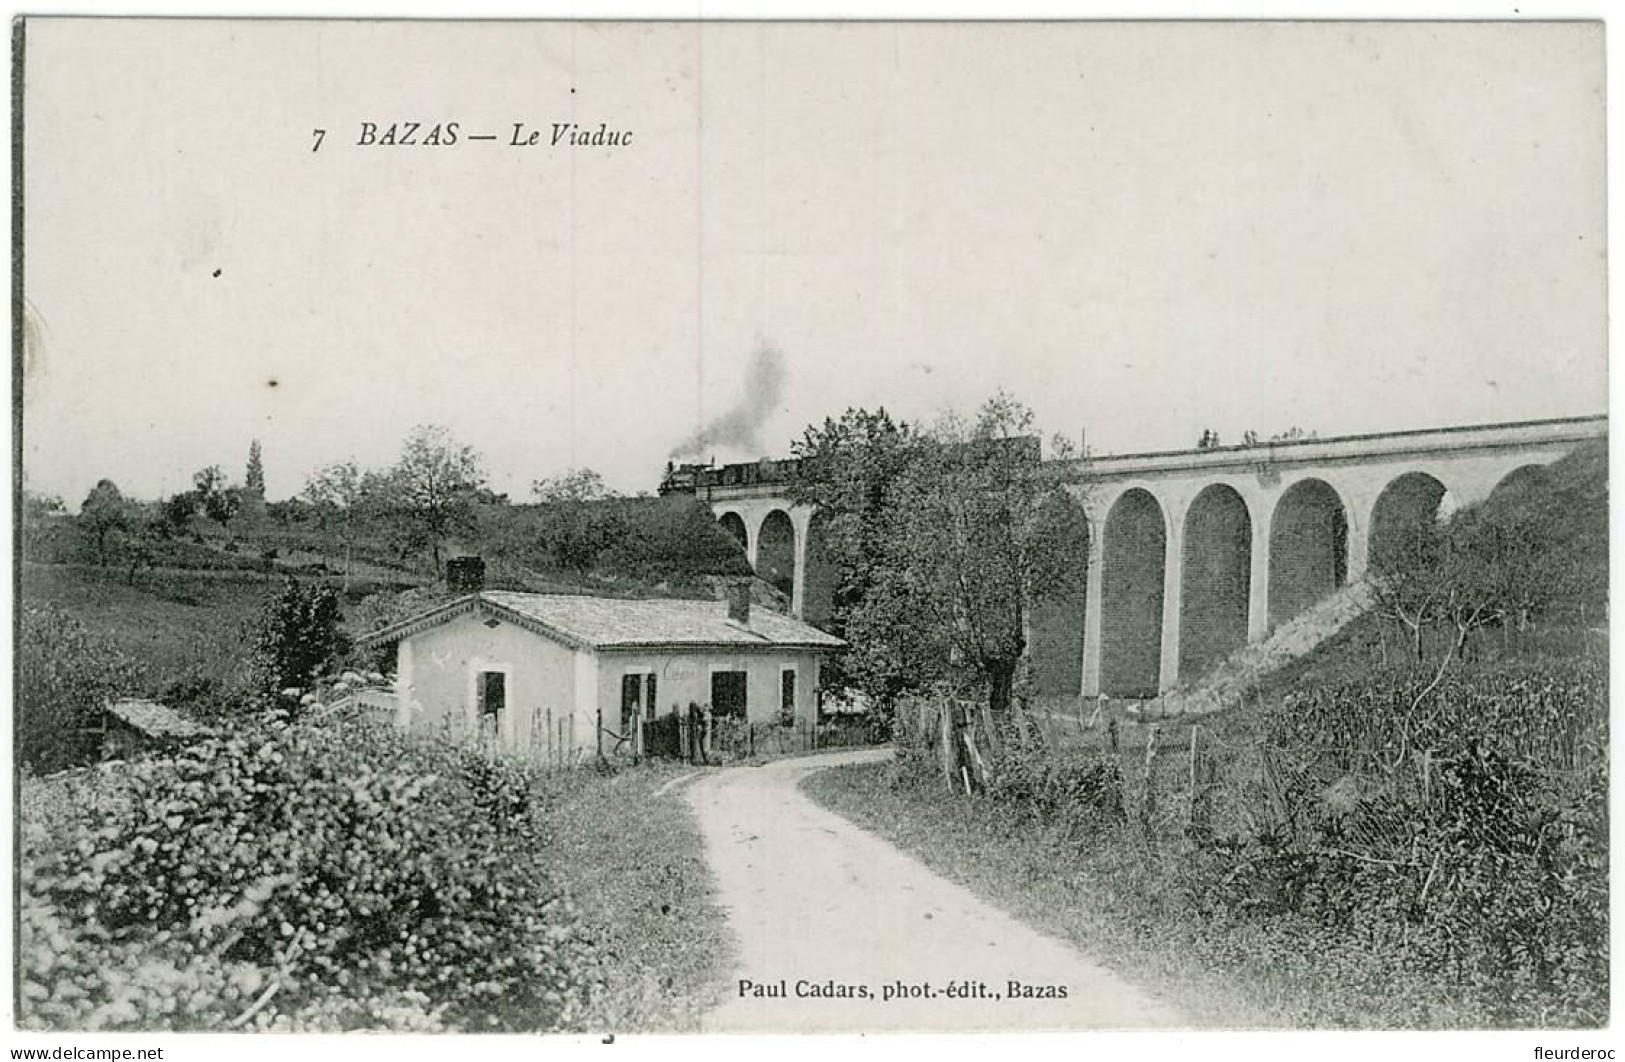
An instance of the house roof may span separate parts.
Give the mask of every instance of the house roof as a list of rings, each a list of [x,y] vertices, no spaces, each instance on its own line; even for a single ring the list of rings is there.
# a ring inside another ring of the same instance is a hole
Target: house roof
[[[575,648],[598,650],[658,649],[798,649],[837,650],[847,643],[802,621],[759,607],[752,607],[749,625],[740,625],[729,618],[727,602],[668,599],[623,599],[498,591],[471,594],[366,635],[358,641],[365,645],[378,645],[411,636],[472,611],[484,612]]]
[[[107,705],[109,713],[131,727],[150,737],[163,739],[172,738],[188,738],[209,733],[209,729],[199,724],[173,708],[148,700],[124,698]]]

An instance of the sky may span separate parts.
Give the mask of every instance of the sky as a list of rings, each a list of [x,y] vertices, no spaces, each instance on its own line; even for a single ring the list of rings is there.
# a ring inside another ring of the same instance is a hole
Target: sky
[[[483,454],[493,488],[523,499],[534,480],[586,465],[622,491],[653,490],[671,453],[700,436],[699,453],[722,461],[784,455],[806,425],[858,405],[924,421],[1006,390],[1031,405],[1044,432],[1086,438],[1095,453],[1187,448],[1209,427],[1225,441],[1297,427],[1329,435],[1600,413],[1607,409],[1602,29],[1598,24],[1255,23],[933,24],[453,24],[42,20],[29,23],[24,108],[25,486],[76,503],[103,476],[138,498],[174,493],[209,463],[240,479],[251,439],[261,440],[270,497],[294,495],[312,470],[338,459],[387,466],[414,424],[440,423]],[[363,124],[459,123],[455,146],[358,146]],[[633,134],[625,147],[549,146],[553,122]],[[510,147],[515,122],[543,133],[537,146]]]

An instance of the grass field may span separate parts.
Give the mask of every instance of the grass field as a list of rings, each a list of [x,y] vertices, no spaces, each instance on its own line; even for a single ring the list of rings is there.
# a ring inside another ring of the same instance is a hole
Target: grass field
[[[591,1027],[617,1032],[695,1032],[702,1013],[716,1002],[732,964],[733,941],[716,898],[694,815],[679,791],[655,796],[657,788],[688,768],[652,762],[607,777],[584,773],[556,817],[558,873],[600,933],[599,948],[616,972],[590,1015]]]
[[[240,663],[249,627],[276,586],[275,581],[254,573],[184,572],[144,573],[131,585],[122,573],[85,566],[23,564],[21,598],[24,605],[49,604],[58,606],[92,630],[109,638],[139,663],[145,688],[133,692],[156,697],[173,683],[196,676],[223,682]]]

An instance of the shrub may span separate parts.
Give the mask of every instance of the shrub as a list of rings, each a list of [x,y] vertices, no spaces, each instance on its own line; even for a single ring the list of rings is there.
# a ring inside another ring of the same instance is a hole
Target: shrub
[[[100,753],[98,718],[107,702],[136,688],[143,681],[140,667],[108,639],[95,634],[57,606],[24,606],[20,619],[18,643],[18,733],[20,759],[25,768],[39,774],[94,760]]]
[[[126,797],[80,810],[70,830],[25,837],[22,884],[22,1024],[37,1029],[351,1028],[545,1030],[568,1027],[597,983],[597,959],[575,911],[548,871],[547,781],[532,770],[355,720],[250,729],[196,745],[177,755],[134,762],[120,778]]]
[[[307,688],[319,672],[348,650],[348,640],[340,628],[340,597],[334,587],[323,585],[302,586],[289,578],[278,594],[267,604],[254,640],[254,657],[265,678],[265,689]]]
[[[1296,919],[1301,935],[1387,957],[1396,973],[1457,986],[1451,994],[1484,1025],[1601,1024],[1608,1016],[1606,676],[1598,665],[1582,662],[1562,668],[1538,667],[1456,673],[1425,701],[1416,700],[1426,677],[1350,684],[1291,697],[1262,723],[1271,747],[1297,753],[1306,765],[1283,773],[1306,780],[1331,745],[1336,786],[1283,786],[1286,814],[1269,831],[1220,838],[1193,853],[1189,891],[1194,906],[1222,924],[1236,925],[1264,917]],[[1427,777],[1415,774],[1426,749]]]

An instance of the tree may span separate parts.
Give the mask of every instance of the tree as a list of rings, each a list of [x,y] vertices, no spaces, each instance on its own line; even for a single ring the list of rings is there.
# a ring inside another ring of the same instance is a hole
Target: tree
[[[1401,624],[1409,633],[1413,658],[1419,662],[1423,659],[1423,632],[1443,617],[1457,574],[1445,561],[1449,555],[1445,528],[1436,521],[1418,521],[1398,540],[1388,542],[1371,556],[1367,580],[1376,612]]]
[[[369,513],[381,507],[386,488],[378,474],[362,471],[353,459],[331,464],[311,474],[307,479],[303,495],[314,509],[319,526],[331,535],[336,545],[342,549],[344,560],[344,589],[348,589],[351,572],[354,544],[363,530]]]
[[[905,623],[891,630],[886,622],[888,605],[899,601],[902,589],[890,567],[889,528],[895,491],[922,440],[910,424],[894,419],[883,407],[873,411],[849,408],[841,416],[807,428],[791,449],[799,471],[787,490],[792,501],[818,510],[818,534],[835,573],[830,616],[824,627],[851,643],[852,649],[823,670],[827,686],[855,686],[877,702],[885,704],[938,678],[938,672],[925,657],[898,644],[913,630]]]
[[[124,563],[128,583],[134,586],[137,576],[143,568],[151,568],[156,565],[163,542],[169,535],[169,528],[162,505],[154,503],[145,505],[132,505],[130,523],[125,550]]]
[[[21,517],[22,553],[34,560],[46,559],[46,555],[54,552],[51,547],[59,532],[65,523],[66,507],[60,496],[41,494],[25,488],[22,493],[22,506]]]
[[[627,528],[619,507],[609,503],[617,496],[605,487],[599,473],[587,468],[568,470],[560,476],[535,481],[533,491],[541,507],[539,516],[542,540],[551,560],[559,567],[580,573],[592,570],[602,553],[624,538]]]
[[[441,573],[443,541],[454,532],[470,530],[474,524],[473,499],[486,479],[479,454],[472,448],[457,441],[445,427],[426,425],[415,428],[407,437],[401,458],[387,478],[393,510],[398,514],[408,547],[429,550],[437,577]]]
[[[261,446],[258,438],[251,441],[245,472],[244,489],[246,497],[264,502],[265,497],[265,485]]]
[[[533,492],[538,501],[545,503],[595,501],[618,496],[606,487],[600,474],[589,468],[570,469],[558,476],[538,480],[533,483]]]
[[[266,606],[259,620],[253,643],[253,652],[267,692],[275,692],[290,688],[308,689],[323,670],[348,651],[349,643],[340,626],[341,615],[339,594],[333,587],[320,585],[304,586],[288,578],[279,592]]]
[[[257,528],[263,524],[267,511],[261,446],[258,439],[252,439],[245,469],[244,483],[239,493],[241,514],[250,527]]]
[[[1082,577],[1083,559],[1070,552],[1057,524],[1044,518],[1049,502],[1063,498],[1070,467],[1066,461],[1042,462],[1031,411],[1002,392],[985,403],[973,422],[950,416],[933,429],[931,441],[911,463],[900,483],[894,520],[894,552],[908,577],[914,606],[935,630],[950,659],[987,688],[990,708],[999,713],[1011,706],[1017,669],[1026,653],[1026,619],[1030,606],[1040,601],[1071,596]],[[1065,440],[1056,440],[1062,457],[1068,456]]]
[[[228,486],[220,466],[212,465],[198,471],[193,477],[194,487],[193,493],[199,510],[209,519],[220,525],[223,534],[230,534],[230,522],[241,512],[243,504],[243,493],[241,488]]]
[[[836,559],[841,585],[836,610],[854,647],[851,667],[868,693],[885,697],[942,677],[983,687],[995,712],[1012,703],[1016,673],[1026,651],[1025,619],[1032,604],[1076,593],[1083,563],[1060,524],[1045,515],[1051,501],[1066,498],[1068,462],[1042,463],[1031,411],[1003,392],[984,404],[973,421],[949,415],[924,434],[894,425],[887,416],[858,411],[809,431],[801,446],[804,474],[794,491],[805,504],[827,501],[834,531],[825,542]],[[1057,440],[1064,457],[1070,448]]]
[[[81,505],[80,522],[93,544],[98,565],[107,566],[113,548],[132,526],[131,506],[112,480],[103,478],[93,487]]]
[[[183,491],[173,495],[161,503],[162,521],[166,534],[176,535],[185,534],[199,508],[198,494],[194,491]]]

